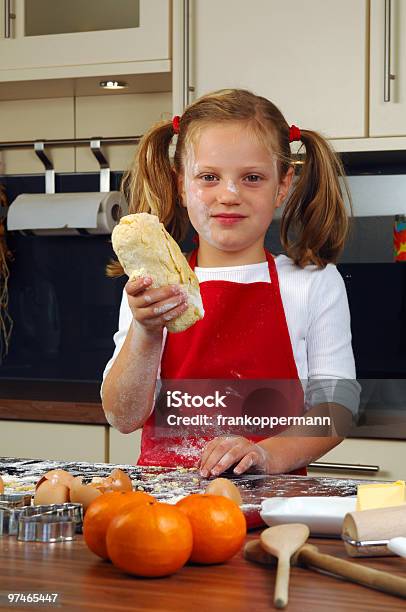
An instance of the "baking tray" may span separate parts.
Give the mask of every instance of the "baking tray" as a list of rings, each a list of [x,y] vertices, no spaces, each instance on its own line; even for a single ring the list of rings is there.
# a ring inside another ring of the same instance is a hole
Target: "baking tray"
[[[133,481],[133,488],[150,493],[160,501],[174,503],[186,495],[204,491],[209,480],[200,476],[197,470],[182,468],[171,468],[136,466],[129,464],[116,464],[77,462],[65,462],[45,460],[5,457],[0,459],[0,472],[6,484],[11,484],[6,490],[13,490],[17,486],[24,487],[28,492],[30,488],[34,491],[35,484],[42,475],[51,469],[65,469],[75,476],[80,475],[84,477],[85,482],[95,476],[100,477],[108,476],[114,468],[119,468],[127,472]],[[356,495],[358,484],[368,482],[364,480],[343,479],[335,478],[291,475],[279,475],[273,476],[254,473],[237,476],[228,473],[221,475],[228,478],[239,487],[243,501],[242,509],[246,517],[249,529],[265,525],[260,516],[262,501],[271,497],[318,497],[337,496],[342,497]]]

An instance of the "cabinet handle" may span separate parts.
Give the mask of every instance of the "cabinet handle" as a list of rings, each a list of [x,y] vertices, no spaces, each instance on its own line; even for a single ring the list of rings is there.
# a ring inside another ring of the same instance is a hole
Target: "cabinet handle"
[[[390,82],[392,78],[394,78],[391,74],[391,0],[385,0],[385,9],[384,32],[384,102],[390,102]]]
[[[4,0],[4,37],[7,38],[11,38],[11,19],[15,19],[15,15],[11,10],[11,0]]]
[[[183,16],[184,20],[183,27],[183,86],[183,109],[189,104],[190,80],[190,0],[183,0]]]
[[[309,468],[332,470],[345,471],[368,472],[373,472],[375,473],[380,471],[380,467],[375,465],[363,465],[351,464],[333,463],[315,462],[308,465]]]

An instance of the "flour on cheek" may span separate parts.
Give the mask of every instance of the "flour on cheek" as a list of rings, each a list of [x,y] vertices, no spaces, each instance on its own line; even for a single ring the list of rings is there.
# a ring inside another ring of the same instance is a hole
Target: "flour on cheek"
[[[188,210],[191,221],[199,235],[208,243],[213,243],[213,239],[209,209],[203,199],[203,190],[194,183],[192,183],[187,193]]]
[[[199,173],[199,166],[196,161],[193,148],[189,147],[186,157],[185,172],[185,186],[186,202],[189,215],[192,224],[200,236],[207,242],[212,243],[213,241],[210,223],[210,217],[209,208],[203,198],[203,190],[199,185],[195,178]]]

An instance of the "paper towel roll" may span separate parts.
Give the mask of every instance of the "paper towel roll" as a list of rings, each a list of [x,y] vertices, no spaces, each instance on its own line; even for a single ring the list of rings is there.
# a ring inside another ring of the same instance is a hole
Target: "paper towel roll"
[[[28,231],[37,235],[77,235],[85,233],[90,234],[110,234],[121,216],[127,215],[128,210],[127,203],[121,193],[117,191],[107,192],[108,193],[98,192],[44,194],[20,194],[10,205],[7,218],[7,230]]]

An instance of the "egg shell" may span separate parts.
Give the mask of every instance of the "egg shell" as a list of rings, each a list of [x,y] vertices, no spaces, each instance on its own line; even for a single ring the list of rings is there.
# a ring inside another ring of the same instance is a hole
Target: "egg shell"
[[[0,493],[1,495],[4,491],[4,483],[0,475]]]
[[[54,469],[56,470],[51,470],[44,474],[39,480],[36,485],[36,489],[46,480],[52,481],[55,484],[61,484],[67,487],[70,487],[70,484],[74,477],[68,471],[60,469]]]
[[[131,479],[128,474],[121,470],[117,468],[111,472],[109,477],[105,478],[102,486],[103,492],[124,491],[132,491],[132,483]]]
[[[237,505],[242,505],[242,498],[240,492],[238,488],[234,483],[229,480],[225,478],[216,478],[207,485],[205,492],[207,494],[224,496],[234,501]]]
[[[102,491],[95,484],[91,484],[85,485],[82,481],[82,477],[78,476],[71,481],[70,492],[70,501],[76,503],[81,503],[83,506],[83,511],[85,512],[87,508],[94,499],[102,494]]]
[[[53,504],[57,504],[64,503],[69,501],[69,494],[70,492],[68,487],[62,484],[55,483],[46,479],[42,483],[37,489],[35,493],[34,500],[34,505]]]

